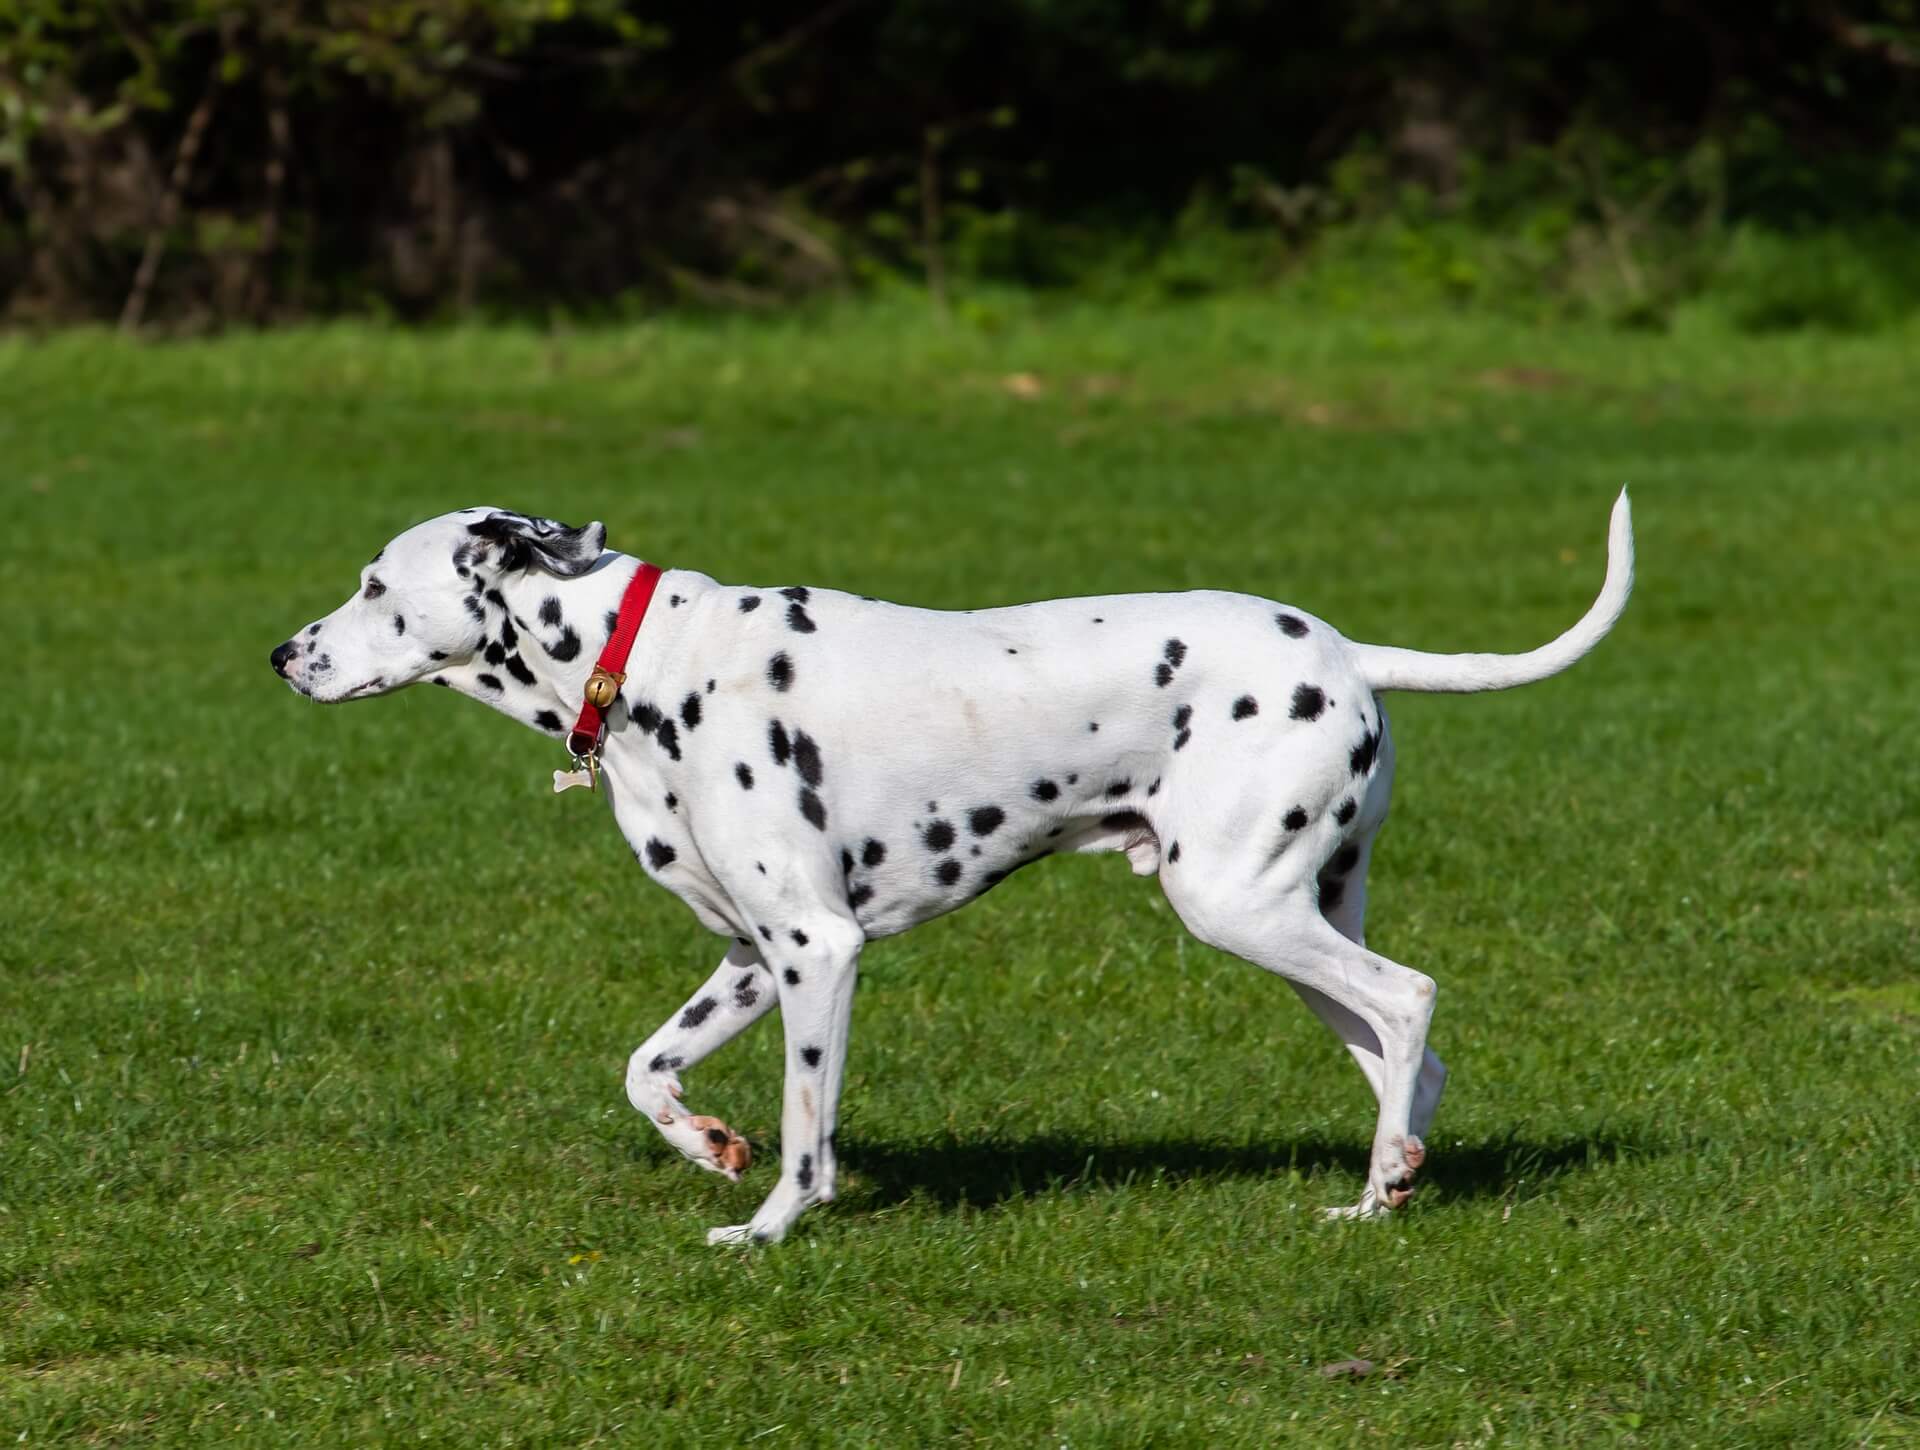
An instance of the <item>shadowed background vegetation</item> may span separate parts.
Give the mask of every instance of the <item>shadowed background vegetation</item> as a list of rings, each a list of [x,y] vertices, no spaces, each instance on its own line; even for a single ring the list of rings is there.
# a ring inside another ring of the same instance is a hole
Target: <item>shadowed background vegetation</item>
[[[182,326],[347,310],[415,318],[504,309],[606,314],[676,299],[730,307],[906,281],[945,297],[979,280],[1123,293],[1191,294],[1276,276],[1314,279],[1336,301],[1363,292],[1663,325],[1690,299],[1711,297],[1746,328],[1879,326],[1920,301],[1920,264],[1908,230],[1920,207],[1920,7],[1915,0],[1660,0],[1632,6],[1457,0],[1284,4],[1274,0],[856,0],[708,5],[578,0],[7,0],[0,4],[0,304],[16,320],[94,318]]]

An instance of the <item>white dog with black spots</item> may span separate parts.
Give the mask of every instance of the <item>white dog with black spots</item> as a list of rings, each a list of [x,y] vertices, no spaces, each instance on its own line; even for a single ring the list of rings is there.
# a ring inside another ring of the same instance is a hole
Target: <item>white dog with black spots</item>
[[[1158,874],[1169,902],[1196,938],[1282,976],[1351,1051],[1379,1104],[1366,1188],[1341,1217],[1381,1214],[1408,1201],[1448,1070],[1425,1045],[1436,990],[1432,978],[1367,949],[1362,932],[1371,845],[1386,816],[1395,759],[1381,692],[1502,690],[1569,668],[1609,633],[1632,589],[1633,541],[1626,493],[1613,506],[1605,584],[1586,616],[1558,639],[1529,653],[1440,655],[1352,642],[1312,614],[1249,595],[1211,591],[1076,598],[965,612],[928,611],[826,589],[735,587],[686,569],[664,572],[608,717],[601,778],[618,824],[645,871],[732,943],[711,978],[631,1056],[627,1097],[693,1163],[737,1180],[750,1159],[747,1144],[723,1122],[688,1110],[681,1076],[779,1003],[786,1041],[780,1180],[747,1223],[712,1230],[710,1242],[779,1241],[806,1208],[834,1197],[836,1120],[847,1059],[850,1012],[861,947],[971,902],[1016,869],[1056,852],[1125,851],[1136,874]],[[355,596],[272,651],[272,667],[298,692],[324,702],[379,695],[426,679],[473,697],[550,736],[563,738],[639,559],[607,550],[602,524],[576,528],[504,510],[475,507],[433,519],[402,532],[365,567]]]

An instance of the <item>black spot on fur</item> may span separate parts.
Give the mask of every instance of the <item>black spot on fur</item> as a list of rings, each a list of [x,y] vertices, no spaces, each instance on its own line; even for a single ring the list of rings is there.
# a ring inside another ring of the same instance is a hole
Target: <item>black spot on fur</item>
[[[955,839],[955,829],[948,821],[936,820],[927,827],[923,834],[923,842],[927,850],[934,853],[944,852],[951,847]]]
[[[1319,904],[1323,912],[1336,909],[1344,897],[1345,883],[1340,879],[1322,877],[1319,883]]]
[[[610,638],[618,627],[618,610],[607,610],[603,620],[606,633]]]
[[[1338,824],[1344,825],[1352,820],[1357,810],[1357,802],[1350,796],[1341,802],[1334,813],[1334,818]]]
[[[1187,648],[1181,640],[1175,638],[1167,640],[1163,650],[1164,658],[1169,665],[1176,669],[1182,665],[1186,656]]]
[[[771,942],[773,938],[771,930],[762,924],[758,929],[760,936],[766,941]],[[765,872],[763,866],[761,871]]]
[[[996,806],[988,806],[975,809],[970,812],[968,819],[969,828],[975,836],[984,837],[992,834],[1005,820],[1004,812]]]
[[[1350,754],[1350,765],[1352,773],[1356,775],[1363,775],[1372,769],[1382,737],[1370,730],[1359,745],[1355,746]]]
[[[1172,718],[1172,722],[1176,730],[1185,730],[1189,725],[1192,714],[1192,709],[1190,705],[1183,705],[1176,710]]]
[[[397,613],[393,616],[396,635],[404,635],[406,627],[404,617]]]
[[[656,870],[662,869],[675,861],[677,853],[674,848],[656,838],[648,838],[645,848],[649,864]]]
[[[1177,863],[1180,857],[1180,844],[1176,841],[1171,844],[1167,858],[1169,864]]]
[[[790,935],[795,944],[803,947],[809,944],[809,938],[802,930],[795,928],[790,931]]]
[[[430,659],[436,661],[443,661],[449,657],[447,653],[441,651],[435,650],[430,652]]]
[[[784,692],[790,689],[794,676],[793,664],[789,655],[783,651],[775,654],[768,663],[766,672],[768,681],[776,691]]]
[[[769,744],[772,757],[776,765],[785,766],[791,754],[791,743],[783,724],[777,719],[770,722],[769,733]]]
[[[487,663],[497,667],[503,664],[506,656],[503,646],[498,643],[489,643],[484,652],[484,658]]]
[[[1100,728],[1099,722],[1090,722],[1088,726],[1089,733],[1097,733]]]
[[[1030,790],[1030,794],[1034,799],[1044,802],[1051,801],[1057,798],[1059,794],[1059,788],[1051,779],[1043,779],[1034,783]]]
[[[873,887],[868,884],[862,884],[854,888],[849,894],[848,901],[850,907],[857,909],[867,903],[873,897]]]
[[[676,608],[683,602],[683,597],[677,594],[672,594],[669,600],[669,607]]]
[[[661,1053],[649,1062],[649,1071],[656,1073],[668,1070],[675,1070],[684,1065],[685,1058],[681,1056],[671,1056]]]
[[[700,1026],[718,1005],[717,998],[707,996],[699,999],[687,1008],[679,1022],[679,1028],[690,1029]]]
[[[803,731],[795,730],[792,739],[792,748],[794,764],[806,785],[818,787],[822,782],[823,772],[819,749],[812,737]]]
[[[503,691],[504,687],[498,677],[488,673],[482,673],[477,678],[478,683],[488,689],[496,691]]]
[[[1077,773],[1069,774],[1066,778],[1066,782],[1069,786],[1077,784],[1079,778]]]
[[[751,768],[744,762],[738,762],[735,768],[735,775],[741,787],[748,790],[754,789],[754,778]]]
[[[680,712],[681,721],[689,732],[695,730],[702,721],[702,703],[699,694],[690,692],[683,701]]]
[[[957,883],[962,873],[962,867],[959,861],[952,858],[948,858],[940,863],[936,869],[936,878],[942,885],[951,886]]]
[[[1283,819],[1283,824],[1288,831],[1297,831],[1305,828],[1308,823],[1308,815],[1301,806],[1295,806],[1288,811]]]
[[[705,684],[705,692],[710,695],[716,690],[716,681],[710,677]]]
[[[870,868],[876,867],[881,864],[885,857],[886,851],[885,845],[876,839],[870,838],[865,843],[862,851],[861,860],[864,865]]]
[[[810,590],[804,586],[794,586],[781,589],[779,594],[793,603],[806,604],[810,598]]]
[[[472,595],[463,596],[463,604],[469,614],[475,621],[484,623],[486,618],[484,609]]]
[[[550,710],[542,710],[535,715],[534,720],[535,725],[544,730],[552,732],[559,732],[562,728],[562,722],[556,713]]]
[[[822,1054],[821,1049],[816,1046],[809,1046],[802,1049],[801,1057],[807,1067],[818,1067]]]
[[[827,814],[824,805],[814,790],[804,786],[799,793],[799,807],[802,815],[819,830],[824,831],[826,827]]]
[[[1009,655],[1018,655],[1018,650],[1009,646],[1005,652]]]
[[[1338,850],[1323,869],[1324,874],[1336,876],[1344,876],[1351,871],[1357,862],[1360,848],[1354,843],[1348,843]]]
[[[1282,612],[1275,615],[1275,621],[1283,633],[1293,638],[1301,638],[1307,635],[1308,627],[1303,620],[1292,614]]]
[[[1317,687],[1304,683],[1297,686],[1291,699],[1290,718],[1311,721],[1317,719],[1325,708],[1325,698],[1323,692]]]
[[[500,623],[500,642],[509,649],[515,648],[520,642],[520,636],[514,632],[512,619],[502,619]]]
[[[538,616],[543,624],[553,628],[561,624],[562,610],[560,602],[556,596],[547,596],[541,603]]]
[[[1118,799],[1128,794],[1132,789],[1132,783],[1130,779],[1124,779],[1110,783],[1106,788],[1105,794],[1108,799]]]
[[[798,985],[801,980],[800,973],[795,969],[791,967],[787,967],[784,971],[784,979],[789,986]]]
[[[1164,687],[1170,684],[1174,677],[1173,667],[1163,662],[1157,665],[1155,671],[1155,680],[1158,687]]]
[[[570,626],[563,628],[561,639],[553,646],[542,645],[550,657],[559,662],[569,662],[579,655],[581,644],[578,634]]]
[[[751,612],[759,607],[761,600],[758,596],[747,596],[737,600],[737,606],[740,612],[745,613]]]
[[[802,605],[796,603],[790,605],[787,614],[787,622],[790,629],[796,632],[805,634],[815,632],[817,627]]]
[[[644,733],[650,734],[657,730],[663,718],[657,708],[648,702],[643,702],[637,707],[629,706],[630,717],[635,725]]]
[[[507,656],[505,663],[509,673],[522,685],[531,686],[535,684],[535,676],[518,653]]]
[[[1259,708],[1257,700],[1249,695],[1240,697],[1234,702],[1231,713],[1233,720],[1238,721],[1257,715]]]
[[[432,683],[438,686],[451,688],[451,682],[443,676],[433,676]]]
[[[1162,781],[1157,777],[1150,785],[1145,794],[1150,798],[1158,794]]]
[[[678,742],[678,729],[674,721],[667,719],[662,719],[654,733],[655,738],[661,748],[665,750],[671,759],[677,762],[682,758]]]
[[[843,848],[840,854],[843,876],[850,877],[855,867],[855,861],[850,851]]]
[[[1102,817],[1101,825],[1106,828],[1116,830],[1133,830],[1147,827],[1148,823],[1143,815],[1134,811],[1125,810],[1110,813]]]
[[[672,792],[668,792],[664,798],[664,805],[669,812],[673,812],[677,811],[678,799],[676,794]]]
[[[813,1179],[813,1170],[812,1155],[802,1153],[796,1175],[796,1185],[804,1191],[810,1189]],[[818,1049],[809,1049],[817,1053]]]

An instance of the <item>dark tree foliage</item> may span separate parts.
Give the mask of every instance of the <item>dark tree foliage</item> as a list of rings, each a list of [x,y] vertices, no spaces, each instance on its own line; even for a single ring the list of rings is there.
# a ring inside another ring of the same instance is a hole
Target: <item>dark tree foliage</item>
[[[1517,160],[1546,151],[1594,168],[1718,147],[1727,212],[1784,227],[1863,219],[1920,200],[1920,0],[1656,0],[1640,5],[1504,0],[1366,0],[1313,4],[1238,0],[930,0],[632,5],[603,0],[0,0],[0,301],[15,318],[253,318],[378,305],[412,317],[488,303],[593,306],[632,293],[750,302],[856,281],[873,266],[924,271],[937,286],[948,266],[1046,283],[1072,273],[1070,237],[1161,236],[1199,195],[1218,195],[1228,224],[1302,227],[1335,176],[1357,174],[1497,215],[1539,179]]]

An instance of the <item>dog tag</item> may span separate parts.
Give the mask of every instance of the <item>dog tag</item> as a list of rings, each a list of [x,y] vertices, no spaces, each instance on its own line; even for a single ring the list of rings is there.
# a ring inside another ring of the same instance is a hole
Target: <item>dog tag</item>
[[[564,771],[554,770],[553,775],[553,791],[557,794],[576,787],[583,787],[592,791],[595,787],[594,778],[590,772],[582,770],[578,771]]]

